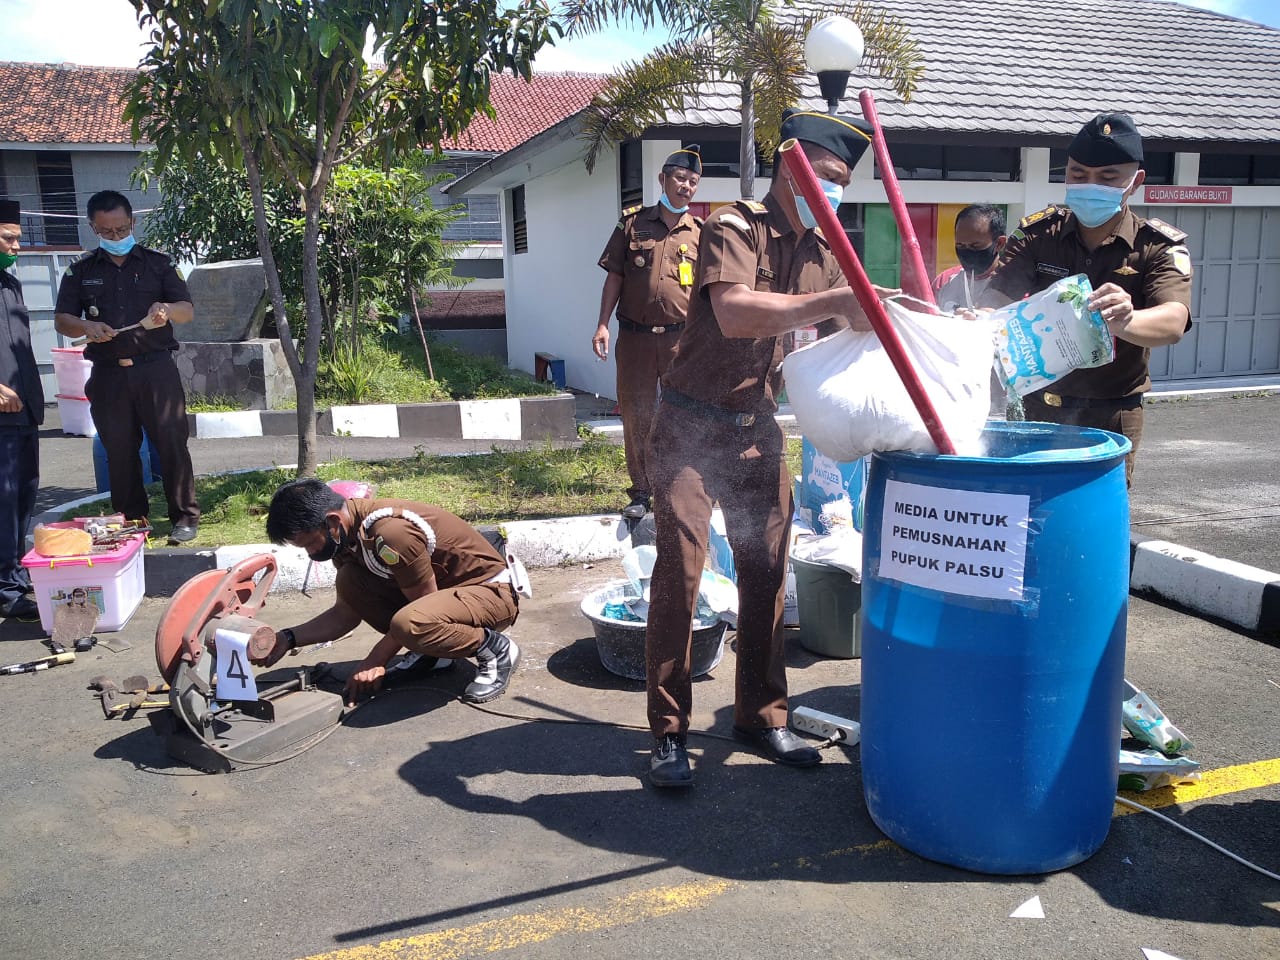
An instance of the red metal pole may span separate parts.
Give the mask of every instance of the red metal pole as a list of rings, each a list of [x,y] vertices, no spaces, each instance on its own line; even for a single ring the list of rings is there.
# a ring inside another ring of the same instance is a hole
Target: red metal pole
[[[955,454],[956,450],[916,372],[899,336],[826,197],[798,141],[792,138],[779,147],[782,158],[806,200],[859,302],[891,360],[940,454]]]
[[[900,233],[902,245],[902,285],[906,293],[933,306],[936,313],[936,301],[924,264],[919,241],[909,215],[886,143],[872,94],[869,89],[862,89],[859,95],[864,117],[873,128],[872,146],[885,190]]]

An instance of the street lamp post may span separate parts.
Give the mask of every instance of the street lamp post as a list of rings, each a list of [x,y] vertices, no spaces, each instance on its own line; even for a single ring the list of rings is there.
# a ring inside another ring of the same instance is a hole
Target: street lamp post
[[[817,75],[822,96],[827,100],[828,113],[835,114],[845,93],[850,73],[860,65],[864,51],[864,40],[860,28],[848,18],[831,16],[819,21],[810,29],[805,41],[805,57],[808,68]]]

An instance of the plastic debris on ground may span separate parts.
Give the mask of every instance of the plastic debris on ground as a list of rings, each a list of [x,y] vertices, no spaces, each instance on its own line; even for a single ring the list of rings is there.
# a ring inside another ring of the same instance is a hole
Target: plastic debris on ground
[[[1166,754],[1189,754],[1194,746],[1191,740],[1166,718],[1154,700],[1126,680],[1124,684],[1124,701],[1122,711],[1122,724],[1130,735]]]
[[[1192,783],[1200,780],[1200,763],[1185,757],[1170,757],[1153,748],[1139,751],[1119,749],[1119,789],[1133,792],[1142,792],[1183,783]]]

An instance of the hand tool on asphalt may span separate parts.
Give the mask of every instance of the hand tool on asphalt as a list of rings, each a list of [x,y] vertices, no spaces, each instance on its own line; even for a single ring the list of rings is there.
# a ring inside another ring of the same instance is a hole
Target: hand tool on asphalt
[[[32,673],[48,669],[53,666],[75,662],[75,652],[67,651],[56,654],[23,662],[0,667],[0,675],[11,675],[25,673]]]
[[[91,677],[88,683],[89,688],[98,691],[104,715],[108,719],[124,711],[129,711],[126,718],[139,708],[166,707],[170,705],[168,699],[149,699],[149,695],[166,694],[170,691],[170,686],[164,682],[154,683],[146,676],[134,675],[118,683],[105,675]]]
[[[174,594],[157,627],[155,645],[157,666],[170,686],[168,711],[152,713],[149,718],[155,731],[166,737],[169,755],[209,772],[229,772],[241,764],[260,763],[335,726],[342,715],[342,695],[316,689],[307,669],[298,669],[291,679],[260,693],[258,701],[220,701],[215,698],[216,661],[215,632],[221,628],[249,635],[248,652],[254,658],[268,655],[275,645],[275,629],[255,618],[264,605],[277,570],[274,555],[257,553],[224,570],[203,571],[188,581]]]
[[[73,648],[80,652],[87,652],[94,644],[82,645],[82,641],[87,639],[91,640],[101,612],[93,601],[71,601],[59,603],[54,606],[52,636],[48,643],[55,653]]]

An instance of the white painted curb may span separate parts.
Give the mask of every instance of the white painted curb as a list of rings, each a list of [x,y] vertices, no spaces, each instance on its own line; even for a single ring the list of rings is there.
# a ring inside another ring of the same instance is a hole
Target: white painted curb
[[[619,514],[581,517],[509,522],[499,526],[509,549],[529,567],[547,567],[621,557],[630,547],[630,530]]]
[[[1130,578],[1130,591],[1140,594],[1154,595],[1195,611],[1259,633],[1276,634],[1280,629],[1280,575],[1249,565],[1221,558],[1165,541],[1132,536],[1131,541],[1133,551]]]

